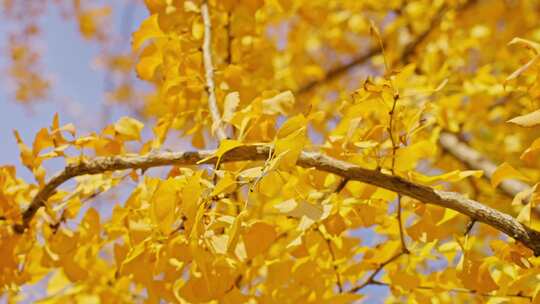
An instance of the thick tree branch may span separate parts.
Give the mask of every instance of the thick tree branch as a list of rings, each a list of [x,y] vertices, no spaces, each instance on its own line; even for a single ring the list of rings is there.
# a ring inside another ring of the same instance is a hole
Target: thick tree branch
[[[217,136],[220,141],[226,139],[227,137],[224,127],[223,128],[220,112],[217,104],[217,100],[215,92],[214,73],[214,68],[212,58],[212,52],[211,43],[212,39],[211,35],[212,27],[207,1],[203,1],[201,8],[201,15],[203,19],[204,25],[203,57],[206,82],[206,89],[208,96],[208,104],[213,123],[212,129],[215,130]]]
[[[298,166],[309,168],[313,168],[338,175],[349,180],[355,180],[390,190],[400,194],[408,196],[428,204],[432,204],[455,210],[476,220],[487,224],[512,237],[534,251],[535,255],[540,255],[540,233],[533,230],[522,224],[512,217],[473,200],[466,198],[458,193],[442,191],[408,181],[398,176],[387,175],[377,170],[371,170],[318,153],[312,152],[302,152],[297,162]],[[93,160],[69,165],[51,179],[35,196],[27,210],[23,211],[23,223],[14,227],[17,232],[23,232],[28,226],[38,209],[45,205],[47,201],[61,184],[74,177],[89,174],[97,174],[109,171],[132,169],[147,169],[153,167],[176,165],[195,165],[204,159],[206,164],[214,164],[218,158],[215,157],[205,160],[213,155],[215,151],[194,151],[190,152],[173,152],[153,153],[142,156],[126,156],[98,157]],[[263,160],[268,157],[271,147],[267,145],[247,145],[235,148],[222,156],[221,162]]]

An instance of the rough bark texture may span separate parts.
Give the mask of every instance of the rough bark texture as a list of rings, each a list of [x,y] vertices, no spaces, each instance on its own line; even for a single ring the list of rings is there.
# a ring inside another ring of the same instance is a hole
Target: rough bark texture
[[[496,210],[456,193],[436,190],[429,187],[408,181],[400,177],[388,175],[376,170],[371,170],[318,153],[310,152],[302,152],[297,162],[298,166],[309,168],[313,168],[338,175],[349,180],[355,180],[390,190],[400,194],[408,196],[428,204],[432,204],[455,210],[470,217],[475,220],[485,223],[512,237],[534,251],[535,255],[540,255],[540,233],[532,230],[509,215]],[[16,231],[23,232],[28,226],[37,211],[54,193],[56,188],[66,181],[76,176],[88,174],[97,174],[109,171],[132,169],[144,169],[155,167],[173,165],[194,165],[213,155],[215,151],[198,151],[193,152],[173,152],[155,153],[142,156],[125,156],[103,157],[74,165],[70,165],[52,178],[36,195],[28,208],[23,214],[23,223],[15,227]],[[268,156],[272,146],[266,145],[247,145],[233,149],[222,156],[221,162],[265,160]],[[203,162],[211,165],[216,162],[217,158],[213,157]]]

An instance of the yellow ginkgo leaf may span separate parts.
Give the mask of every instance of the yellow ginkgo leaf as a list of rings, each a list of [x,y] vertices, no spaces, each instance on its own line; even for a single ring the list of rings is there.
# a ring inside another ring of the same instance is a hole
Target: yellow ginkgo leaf
[[[281,158],[279,162],[275,164],[277,168],[286,170],[294,167],[301,152],[307,140],[306,135],[306,127],[307,121],[304,116],[300,114],[287,120],[278,131],[276,137],[274,145],[274,155],[279,155]]]
[[[186,231],[190,231],[191,228],[196,217],[197,211],[199,208],[199,203],[200,197],[202,190],[200,183],[202,171],[198,171],[197,173],[191,176],[187,184],[183,188],[181,192],[182,202],[181,207],[183,215],[187,218]]]
[[[215,253],[220,254],[226,254],[227,252],[227,246],[229,238],[229,236],[227,235],[215,235],[210,238],[210,243]]]
[[[518,77],[526,71],[537,62],[540,58],[540,44],[536,42],[529,40],[517,37],[513,39],[508,43],[509,45],[516,44],[521,44],[528,48],[533,50],[536,55],[525,64],[516,70],[509,76],[505,80],[505,82],[512,80]]]
[[[491,183],[492,187],[496,187],[505,179],[513,178],[528,181],[529,179],[524,175],[509,164],[505,162],[498,167],[496,169],[493,173],[492,177],[491,178]]]
[[[236,181],[233,175],[229,173],[225,173],[225,175],[218,182],[211,194],[211,196],[215,196],[226,192],[230,192],[230,191],[235,188],[233,187],[236,183]]]
[[[401,172],[413,170],[416,166],[417,162],[421,159],[430,157],[434,155],[436,150],[436,145],[432,142],[428,140],[422,140],[411,145],[398,149],[396,155],[396,170]],[[387,160],[391,162],[391,159]]]
[[[336,213],[332,215],[325,219],[324,224],[325,227],[328,233],[334,236],[338,236],[344,231],[348,228],[343,218],[339,213]]]
[[[443,218],[437,223],[438,226],[442,225],[456,217],[462,214],[454,210],[447,208],[446,207]]]
[[[395,271],[390,271],[389,274],[389,278],[393,285],[394,286],[398,286],[406,290],[412,290],[418,287],[419,286],[421,282],[420,277],[409,271],[404,271],[396,269]]]
[[[475,259],[469,257],[470,253],[464,253],[457,267],[457,276],[461,281],[464,287],[473,290],[477,290],[480,292],[486,293],[494,290],[498,288],[498,286],[492,277],[490,273],[488,268],[488,264],[484,261],[479,260]]]
[[[540,138],[538,138],[521,154],[520,159],[527,163],[534,163],[540,156]]]
[[[524,127],[531,127],[540,124],[540,110],[536,110],[536,111],[520,116],[511,119],[507,121]]]
[[[273,206],[281,213],[283,213],[293,217],[300,218],[303,216],[305,216],[314,221],[320,220],[323,216],[325,210],[320,205],[316,205],[303,201],[298,202],[294,199],[289,199]]]
[[[165,34],[161,30],[158,23],[158,14],[153,14],[143,21],[141,25],[138,30],[133,33],[132,38],[132,42],[133,50],[138,50],[143,43],[147,40],[153,38],[162,36]]]
[[[71,284],[71,283],[64,273],[61,269],[59,269],[52,275],[48,282],[47,287],[47,292],[49,295],[53,295],[59,292]]]
[[[213,156],[208,157],[199,161],[198,164],[204,163],[211,159],[217,157],[216,166],[218,168],[221,161],[221,159],[225,153],[233,149],[243,145],[240,141],[236,140],[231,140],[227,139],[222,141],[221,142],[219,146],[219,147]]]
[[[525,72],[532,66],[537,62],[539,61],[540,57],[540,55],[537,55],[533,57],[533,58],[516,70],[510,75],[505,79],[505,82],[518,78],[519,76]]]
[[[455,170],[441,175],[429,176],[413,171],[408,173],[409,177],[412,181],[415,181],[423,183],[432,183],[441,181],[448,182],[456,182],[471,176],[478,178],[483,175],[483,170],[469,170],[463,171]]]
[[[530,225],[531,219],[531,203],[526,203],[521,209],[516,219],[520,222],[525,224]]]
[[[496,256],[500,258],[505,261],[511,262],[516,264],[523,268],[530,268],[531,266],[528,260],[532,255],[533,257],[533,252],[528,248],[524,246],[520,243],[514,243],[506,241],[500,240],[494,240],[490,242],[490,246]]]
[[[262,166],[256,166],[242,171],[237,175],[243,179],[247,179],[249,180],[261,177],[264,172],[263,169],[265,168]]]
[[[536,54],[540,54],[540,43],[539,43],[529,40],[517,37],[514,37],[508,44],[508,45],[519,44],[521,44],[533,50]]]
[[[126,140],[140,140],[140,133],[144,126],[144,124],[132,118],[124,116],[119,119],[114,125],[114,130],[120,135],[121,139]]]
[[[276,239],[277,235],[275,228],[271,225],[265,222],[259,221],[252,224],[243,235],[242,237],[245,245],[248,258],[252,258],[261,253],[265,252]]]
[[[286,115],[290,110],[295,102],[294,94],[290,91],[286,91],[273,96],[273,97],[262,100],[262,110],[264,114],[271,115],[279,114]]]
[[[224,105],[224,109],[222,117],[223,121],[227,122],[231,122],[232,119],[234,115],[234,113],[240,101],[240,96],[238,92],[230,92],[225,96]]]
[[[145,80],[149,80],[149,81],[153,79],[157,68],[163,63],[163,58],[162,54],[156,45],[152,44],[145,48],[141,55],[139,60],[135,67],[137,74],[141,79]]]
[[[14,130],[13,132],[17,142],[19,150],[20,150],[20,155],[22,163],[27,167],[32,170],[35,165],[34,163],[35,161],[35,155],[33,154],[31,149],[23,142],[21,137],[18,131]]]
[[[178,190],[176,186],[177,183],[174,179],[170,178],[160,183],[152,196],[152,212],[154,223],[159,228],[162,233],[167,234],[173,229],[172,225],[177,217],[176,207],[178,200]]]
[[[43,150],[50,147],[54,147],[54,144],[53,139],[46,128],[42,128],[36,135],[34,140],[33,147],[33,151],[34,155],[37,155]]]
[[[235,249],[239,239],[242,226],[242,224],[247,215],[247,211],[242,211],[235,219],[233,223],[229,229],[228,233],[227,252],[232,253]]]
[[[305,117],[301,114],[295,116],[290,118],[285,122],[283,124],[278,131],[276,135],[277,138],[284,138],[292,134],[302,128],[305,128],[307,121]]]
[[[204,34],[204,25],[200,22],[194,22],[192,26],[192,35],[195,40],[199,40],[203,38]]]

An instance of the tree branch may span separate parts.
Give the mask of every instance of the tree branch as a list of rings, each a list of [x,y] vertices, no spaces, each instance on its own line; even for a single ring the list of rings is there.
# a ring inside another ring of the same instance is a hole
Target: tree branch
[[[338,175],[349,180],[355,180],[390,190],[426,203],[452,209],[468,216],[478,221],[485,223],[517,240],[533,251],[535,255],[540,256],[540,232],[535,231],[522,224],[509,215],[453,192],[442,191],[408,181],[398,176],[389,175],[376,170],[367,169],[316,152],[301,152],[296,165],[307,168],[313,168]],[[43,207],[59,186],[73,177],[89,174],[97,174],[109,171],[132,169],[147,169],[153,167],[176,165],[195,165],[204,160],[203,164],[215,164],[217,157],[213,157],[215,150],[209,151],[171,152],[153,153],[142,156],[124,156],[98,157],[93,160],[70,165],[50,179],[34,198],[28,208],[22,215],[23,222],[13,228],[18,232],[22,232],[28,227],[30,222],[39,208]],[[272,148],[268,145],[244,145],[229,151],[222,156],[221,162],[265,160]]]
[[[346,73],[351,69],[365,63],[373,57],[381,53],[382,48],[377,44],[369,49],[367,53],[360,55],[347,64],[341,65],[331,69],[327,72],[323,78],[312,81],[301,87],[294,93],[300,95],[310,91],[317,86],[331,81],[341,76]],[[446,5],[443,5],[438,11],[428,27],[428,28],[407,45],[399,59],[402,62],[407,62],[414,53],[417,47],[424,42],[429,35],[437,26],[441,21],[447,9]],[[458,9],[463,10],[476,0],[471,0]]]
[[[215,92],[214,73],[214,68],[212,59],[211,42],[212,38],[211,37],[212,26],[207,1],[204,1],[201,6],[201,14],[204,24],[203,58],[205,71],[206,85],[206,89],[208,96],[208,103],[213,123],[212,128],[216,133],[217,136],[220,141],[226,139],[227,137],[225,130],[223,126]]]

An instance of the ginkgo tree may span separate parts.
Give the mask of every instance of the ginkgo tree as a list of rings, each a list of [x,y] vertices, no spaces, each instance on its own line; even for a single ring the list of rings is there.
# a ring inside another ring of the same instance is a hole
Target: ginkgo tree
[[[0,166],[0,291],[11,302],[24,301],[23,288],[44,281],[47,287],[46,303],[138,303],[333,303],[372,302],[384,296],[386,302],[437,303],[540,303],[540,123],[540,2],[532,0],[495,1],[483,0],[388,1],[370,0],[144,0],[148,16],[131,36],[131,53],[124,56],[109,54],[106,68],[127,76],[115,93],[134,113],[90,134],[79,134],[76,123],[61,122],[62,112],[36,134],[30,145],[15,131],[22,162],[36,180],[21,180],[12,165]],[[40,74],[39,59],[21,37],[35,36],[31,22],[24,18],[15,22],[29,22],[13,39],[11,76],[17,81],[16,99],[24,103],[45,96],[50,85]],[[98,21],[108,14],[106,7],[87,11],[79,0],[71,4],[83,37],[105,45],[107,32]],[[112,214],[102,214],[91,204],[98,194],[110,191],[129,191],[126,201],[110,200]],[[128,76],[133,72],[153,88],[132,104],[127,97],[139,92]],[[64,168],[57,173],[45,171],[44,164],[51,159],[63,160]],[[18,13],[27,2],[6,0],[3,8]],[[380,286],[388,291],[365,298],[369,286]],[[166,144],[180,138],[186,148],[171,151]],[[144,129],[151,130],[150,138],[141,135]],[[128,180],[136,186],[124,189]]]

